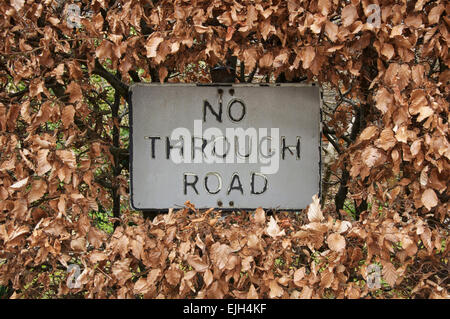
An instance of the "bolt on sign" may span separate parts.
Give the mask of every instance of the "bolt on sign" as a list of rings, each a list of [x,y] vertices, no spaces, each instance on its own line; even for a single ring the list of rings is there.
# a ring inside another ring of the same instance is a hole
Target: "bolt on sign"
[[[136,84],[131,87],[131,102],[130,115],[131,137],[130,167],[131,179],[131,205],[136,210],[163,210],[182,206],[188,199],[199,208],[219,207],[225,209],[253,209],[259,207],[282,210],[297,210],[305,208],[320,188],[320,120],[321,92],[319,86],[295,84],[267,85],[241,84],[232,85],[147,84]]]

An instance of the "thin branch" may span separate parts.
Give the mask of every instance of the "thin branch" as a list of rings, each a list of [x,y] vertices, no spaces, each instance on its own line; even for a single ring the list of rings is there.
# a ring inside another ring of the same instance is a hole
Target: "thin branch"
[[[336,130],[332,130],[327,127],[326,128],[329,134],[335,135],[337,138],[341,138],[345,140],[348,144],[349,145],[353,142],[347,135],[343,135],[338,137],[336,132],[334,131]]]
[[[26,87],[22,90],[18,92],[10,94],[9,97],[10,98],[21,97],[29,91],[29,86]]]
[[[323,131],[322,129],[323,134],[327,137],[328,140],[333,146],[338,153],[338,154],[342,154],[342,150],[341,149],[337,143],[331,136],[329,128],[328,128],[325,123],[323,126]]]
[[[245,65],[243,61],[241,61],[240,64],[240,76],[239,80],[241,83],[245,83]]]
[[[251,83],[252,82],[255,75],[258,67],[256,65],[255,67],[250,74],[247,79],[247,83]]]
[[[353,107],[357,107],[358,106],[357,103],[352,100],[351,100],[347,98],[343,97],[342,100],[343,101],[353,106]]]
[[[135,70],[131,70],[129,71],[128,72],[128,73],[134,82],[137,83],[141,82],[141,80],[138,74]]]
[[[129,86],[124,83],[117,77],[108,71],[102,66],[98,60],[97,58],[95,61],[95,67],[93,71],[93,73],[98,75],[105,79],[119,94],[121,96],[127,99],[128,95],[128,87]]]

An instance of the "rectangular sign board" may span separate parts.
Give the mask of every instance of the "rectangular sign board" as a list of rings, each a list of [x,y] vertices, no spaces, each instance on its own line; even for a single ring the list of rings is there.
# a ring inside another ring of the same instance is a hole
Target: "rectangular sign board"
[[[223,209],[253,209],[259,207],[281,210],[297,210],[305,208],[312,200],[313,195],[319,193],[320,183],[320,118],[321,96],[320,87],[313,85],[289,84],[272,85],[238,84],[209,85],[173,84],[136,84],[131,87],[130,123],[131,129],[130,173],[131,177],[131,206],[138,210],[161,210],[180,207],[188,200],[198,208],[217,207]]]

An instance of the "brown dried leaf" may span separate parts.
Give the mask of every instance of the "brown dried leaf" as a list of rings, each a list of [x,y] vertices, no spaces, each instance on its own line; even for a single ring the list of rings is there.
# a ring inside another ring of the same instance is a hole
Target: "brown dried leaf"
[[[366,148],[365,148],[361,156],[362,156],[362,160],[365,165],[370,168],[378,165],[382,156],[380,150],[374,147],[370,146]]]
[[[383,263],[383,267],[382,272],[384,280],[392,287],[394,287],[398,276],[396,272],[396,270],[393,264],[389,262],[384,264]]]
[[[74,103],[82,100],[82,96],[83,97],[81,88],[79,84],[73,81],[68,85],[67,84],[66,93],[70,94],[69,103]]]
[[[344,250],[346,245],[345,238],[341,235],[338,233],[333,233],[327,237],[327,243],[330,249],[334,251],[339,252]]]
[[[262,68],[270,68],[272,66],[273,60],[273,56],[271,52],[269,52],[262,56],[259,61],[259,66]]]
[[[89,227],[88,236],[88,240],[91,245],[96,248],[100,248],[105,241],[106,240],[106,236],[104,232],[99,229],[95,227]]]
[[[115,262],[114,263],[112,267],[112,272],[113,276],[117,279],[119,284],[122,285],[129,279],[132,277],[132,272],[131,274],[130,267],[131,259],[129,258],[124,258],[126,259],[119,260]]]
[[[248,292],[247,297],[247,299],[259,299],[259,296],[253,284],[251,284],[251,285]]]
[[[334,279],[334,274],[327,269],[328,270],[324,270],[321,274],[321,279],[320,286],[323,288],[329,288],[331,285]]]
[[[273,238],[279,237],[285,235],[285,231],[280,229],[275,219],[271,216],[269,221],[268,226],[266,230],[267,234]]]
[[[145,47],[147,51],[146,56],[149,58],[153,58],[157,56],[157,49],[159,45],[164,39],[165,38],[160,37],[160,36],[155,35],[149,38],[145,45]]]
[[[271,280],[269,284],[269,290],[270,288],[269,297],[271,298],[275,298],[280,297],[283,295],[284,291],[282,287],[278,284],[276,280]]]
[[[221,244],[217,242],[212,245],[211,244],[210,251],[211,251],[210,255],[212,263],[220,270],[224,269],[228,262],[230,258],[230,255],[232,251],[231,247],[225,244]]]
[[[92,264],[96,264],[101,261],[106,260],[108,257],[104,252],[94,251],[92,252],[91,252],[89,256],[89,260]]]
[[[37,179],[32,182],[32,184],[30,192],[29,192],[27,197],[28,203],[31,203],[35,201],[40,199],[46,193],[47,189],[47,184],[44,179]]]
[[[266,218],[264,210],[260,207],[259,207],[255,210],[254,219],[255,223],[260,224],[265,224],[266,220]]]
[[[65,164],[69,166],[69,168],[76,168],[76,162],[75,153],[71,150],[58,150],[57,149],[56,154]]]
[[[74,105],[65,105],[67,106],[63,107],[61,118],[62,122],[64,127],[67,128],[72,124],[74,120],[75,110],[73,106]]]
[[[303,285],[302,280],[305,276],[306,271],[305,267],[301,267],[295,271],[293,280],[294,284],[300,287]]]
[[[319,222],[323,220],[324,218],[321,209],[320,205],[320,201],[316,193],[312,198],[313,200],[313,202],[309,205],[307,213],[308,219],[311,222]]]
[[[70,246],[71,249],[75,251],[85,251],[86,249],[86,242],[85,238],[81,237],[80,237],[71,241]]]
[[[299,297],[301,299],[311,299],[313,291],[313,289],[311,287],[307,286],[303,286],[303,288]]]
[[[332,4],[330,0],[318,0],[318,7],[320,11],[320,12],[323,16],[327,16],[329,14]]]
[[[374,137],[378,134],[378,128],[375,126],[371,125],[371,126],[366,127],[360,135],[359,138],[359,140],[363,141],[372,139]]]
[[[375,98],[376,102],[376,106],[383,114],[387,112],[392,105],[393,101],[392,95],[389,92],[386,88],[383,87],[377,91]]]
[[[207,269],[204,274],[203,278],[205,283],[205,287],[209,287],[213,281],[213,275],[211,271],[212,270]]]
[[[354,5],[347,5],[342,11],[341,17],[343,24],[344,27],[346,27],[352,24],[358,17],[357,11]]]
[[[428,15],[428,20],[429,24],[437,24],[444,9],[444,7],[442,3],[436,6],[431,9]],[[447,9],[448,11],[448,8]],[[448,15],[448,12],[447,13]]]
[[[187,260],[188,264],[194,268],[196,272],[204,272],[208,269],[208,265],[202,261],[202,260],[199,256],[195,255],[189,255],[187,258]]]
[[[133,290],[134,294],[145,294],[149,292],[153,288],[151,284],[147,281],[147,278],[142,277],[138,279],[134,285],[134,286]]]
[[[375,141],[375,146],[376,146],[386,151],[387,151],[392,148],[396,145],[397,141],[394,136],[394,132],[389,128],[385,128],[381,133],[379,139]]]
[[[439,201],[434,190],[430,188],[427,188],[422,194],[421,198],[422,204],[428,209],[426,210],[430,210],[434,207],[439,203]]]
[[[177,286],[180,282],[182,275],[182,274],[179,269],[177,269],[174,267],[170,269],[165,273],[165,277],[168,283],[173,286]]]
[[[328,37],[332,42],[336,42],[339,28],[338,25],[335,24],[329,21],[327,21],[325,25],[325,31]]]
[[[381,54],[383,55],[389,60],[395,55],[395,51],[393,46],[392,45],[388,43],[384,43],[382,47]]]
[[[309,69],[316,55],[314,47],[310,46],[306,47],[307,48],[302,49],[301,53],[300,53],[302,61],[302,67],[305,69]]]
[[[12,188],[10,189],[16,190],[21,188],[25,186],[28,182],[29,177],[27,177],[18,181],[9,187]]]

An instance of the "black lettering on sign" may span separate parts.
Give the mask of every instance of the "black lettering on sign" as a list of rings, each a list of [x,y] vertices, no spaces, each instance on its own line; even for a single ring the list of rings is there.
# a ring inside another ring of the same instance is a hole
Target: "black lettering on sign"
[[[215,116],[217,121],[221,123],[222,121],[222,103],[220,100],[219,104],[219,108],[216,112],[213,108],[210,103],[206,100],[204,100],[203,109],[203,122],[206,122],[206,112],[208,108],[214,116]]]
[[[242,100],[236,99],[232,99],[228,105],[228,116],[232,122],[240,122],[244,117],[246,113],[246,107]],[[240,114],[241,115],[237,117],[232,114],[232,108],[235,104],[235,106],[240,105],[241,107]]]
[[[160,140],[162,138],[158,136],[146,136],[148,137],[144,137],[151,140],[151,158],[155,159],[155,142],[156,140]]]
[[[296,137],[297,141],[296,145],[286,145],[286,137],[284,136],[281,137],[282,143],[282,158],[284,161],[285,157],[285,151],[288,150],[292,156],[294,153],[292,149],[295,148],[296,152],[295,153],[296,159],[299,160],[300,158],[300,136],[298,136]]]
[[[192,159],[195,159],[196,150],[201,150],[202,154],[202,156],[204,155],[204,151],[206,147],[208,142],[207,139],[193,136],[192,139]],[[197,140],[199,140],[201,141],[201,145],[199,146],[197,142]]]
[[[251,194],[259,195],[260,194],[264,193],[267,189],[268,182],[267,177],[263,174],[254,172],[252,173],[251,174]],[[261,177],[264,181],[264,185],[262,190],[258,191],[255,190],[255,177],[257,176]]]
[[[215,194],[219,193],[222,187],[222,178],[220,174],[215,172],[208,172],[205,177],[204,180],[204,184],[206,191],[210,194]],[[218,185],[216,190],[215,191],[211,191],[208,186],[208,180],[210,176],[214,176],[218,179],[217,180]]]
[[[244,159],[249,158],[252,152],[252,145],[253,145],[251,136],[246,136],[248,135],[244,136],[244,149],[247,145],[247,137],[248,139],[248,144],[249,146],[248,153],[243,155],[244,154],[240,154],[239,145],[240,147],[240,140],[238,136],[235,136],[235,152],[236,156],[242,159]]]
[[[240,180],[239,175],[236,173],[235,172],[232,176],[232,178],[229,189],[228,190],[227,195],[229,195],[231,191],[235,189],[238,190],[243,194],[243,189],[242,184]],[[238,186],[234,186],[235,181],[237,181]]]
[[[187,195],[187,188],[188,186],[192,187],[197,195],[199,194],[195,186],[198,180],[198,176],[196,174],[190,173],[184,173],[183,176],[184,195]],[[188,176],[193,177],[194,177],[194,181],[188,182]]]
[[[170,157],[170,153],[172,149],[180,149],[180,153],[183,157],[184,153],[184,149],[183,144],[184,146],[184,141],[182,137],[177,141],[176,141],[174,145],[171,145],[171,141],[169,137],[166,137],[166,159],[169,159]],[[177,144],[181,144],[182,145],[177,145]]]
[[[212,153],[219,158],[225,158],[231,147],[230,143],[225,136],[217,136],[213,141],[214,145],[213,148]],[[217,141],[222,139],[223,141],[222,146],[221,148],[223,152],[223,154],[218,154],[217,149],[216,151],[216,146],[218,143]],[[223,149],[225,148],[224,146],[226,145],[226,150]]]
[[[259,148],[261,156],[266,159],[271,158],[275,153],[271,148],[269,145],[269,142],[272,143],[272,137],[270,136],[265,136],[263,137],[262,137],[260,142],[259,144]],[[267,154],[264,154],[262,144],[265,140],[266,142],[266,146],[268,150]]]

